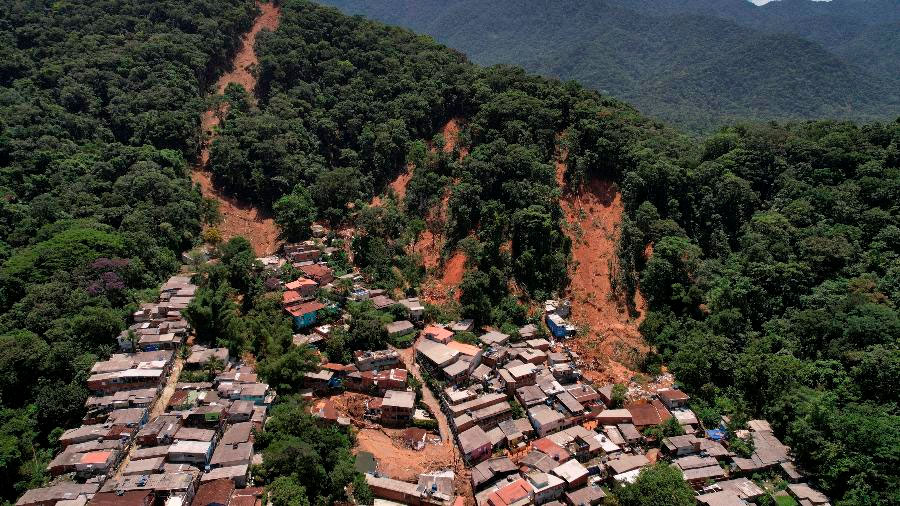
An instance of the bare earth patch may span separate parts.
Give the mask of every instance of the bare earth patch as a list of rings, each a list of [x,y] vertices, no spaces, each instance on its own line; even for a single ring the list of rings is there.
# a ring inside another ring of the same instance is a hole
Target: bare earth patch
[[[367,451],[372,453],[376,459],[378,471],[388,477],[409,482],[417,482],[419,475],[425,472],[450,469],[454,469],[454,453],[451,447],[452,441],[436,444],[432,443],[426,444],[425,448],[419,451],[411,449],[402,443],[401,436],[403,431],[399,429],[361,429],[357,435],[357,442],[356,451]]]
[[[627,382],[634,375],[637,360],[649,350],[638,330],[641,318],[633,318],[628,315],[624,302],[613,293],[610,277],[618,267],[616,250],[624,208],[620,193],[614,184],[608,181],[593,180],[577,192],[565,194],[561,203],[567,225],[566,232],[572,241],[573,265],[569,268],[571,282],[568,295],[572,302],[572,321],[585,333],[573,340],[572,346],[582,359],[585,377],[597,382]],[[562,188],[566,168],[564,152],[557,162],[557,179]],[[644,314],[644,302],[639,293],[634,302],[639,312]]]
[[[398,201],[402,202],[405,198],[406,188],[413,174],[414,165],[410,163],[407,166],[404,171],[397,175],[394,180],[387,185],[396,197]],[[370,203],[371,206],[377,207],[382,205],[382,196],[375,195]]]
[[[442,129],[442,133],[444,141],[443,151],[450,154],[456,147],[458,143],[459,133],[463,119],[461,118],[451,118]],[[468,148],[460,148],[460,159],[465,158],[468,154]]]
[[[460,251],[454,251],[448,260],[442,264],[441,253],[446,238],[440,233],[447,221],[449,200],[453,187],[458,181],[454,181],[443,193],[439,206],[429,210],[425,218],[430,227],[421,233],[412,250],[422,256],[424,265],[428,273],[422,289],[423,298],[430,303],[439,304],[446,303],[452,298],[458,300],[460,294],[458,288],[465,272],[466,255]],[[456,148],[462,119],[454,118],[448,121],[441,130],[444,141],[443,151],[450,154]],[[460,159],[466,158],[468,149],[460,149]]]
[[[257,255],[265,255],[277,252],[279,231],[273,219],[261,212],[253,206],[226,195],[214,187],[210,172],[206,170],[209,158],[209,149],[215,129],[225,111],[212,109],[203,114],[201,124],[206,138],[201,149],[198,165],[192,168],[191,179],[200,185],[202,196],[219,202],[219,210],[223,219],[217,226],[224,240],[240,235],[246,237],[251,243]],[[280,14],[280,9],[272,3],[257,3],[262,13],[256,19],[251,29],[244,37],[240,48],[235,56],[232,70],[222,75],[216,84],[217,92],[222,95],[227,84],[233,82],[241,84],[252,94],[256,81],[251,69],[257,62],[254,46],[258,33],[263,29],[273,30],[277,28]]]
[[[256,2],[262,13],[255,19],[252,27],[243,37],[242,44],[235,56],[233,69],[221,77],[217,83],[217,92],[222,95],[228,83],[234,82],[242,85],[252,94],[256,84],[256,79],[251,70],[258,62],[254,47],[257,35],[264,29],[271,31],[276,30],[279,24],[281,9],[272,2]]]

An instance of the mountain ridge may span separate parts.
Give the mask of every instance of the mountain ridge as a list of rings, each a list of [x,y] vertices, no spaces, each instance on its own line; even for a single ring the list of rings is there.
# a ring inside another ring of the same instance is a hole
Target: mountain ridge
[[[897,31],[886,29],[897,15],[889,13],[876,23],[876,13],[889,10],[890,2],[875,0],[862,10],[850,8],[859,2],[843,1],[829,11],[800,0],[779,6],[756,7],[742,0],[704,0],[625,3],[617,0],[595,2],[528,0],[482,3],[466,0],[412,2],[408,1],[326,0],[319,2],[429,34],[481,64],[520,64],[529,70],[561,79],[572,79],[636,105],[643,112],[694,130],[705,130],[733,120],[783,120],[827,117],[864,120],[887,119],[900,113],[900,97],[897,93],[900,56],[872,57],[873,52],[893,52]],[[803,34],[793,23],[816,16],[828,22],[811,23]],[[856,35],[835,28],[845,25],[864,30]],[[745,72],[744,63],[751,61],[754,72]],[[717,86],[717,82],[730,83],[728,89]]]

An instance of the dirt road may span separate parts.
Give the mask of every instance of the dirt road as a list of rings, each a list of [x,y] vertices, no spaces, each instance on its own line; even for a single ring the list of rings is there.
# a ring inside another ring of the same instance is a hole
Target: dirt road
[[[225,240],[238,235],[246,237],[251,243],[257,255],[265,255],[277,252],[279,231],[272,218],[251,205],[224,194],[213,186],[211,174],[207,169],[210,153],[209,149],[222,111],[212,109],[205,112],[202,118],[202,127],[205,139],[202,147],[198,164],[192,170],[192,180],[200,186],[203,196],[218,201],[223,221],[216,226]],[[242,44],[234,58],[232,70],[222,75],[216,84],[217,93],[222,94],[229,83],[237,83],[243,85],[252,94],[256,84],[256,79],[252,72],[252,68],[257,62],[254,46],[258,33],[264,29],[273,30],[277,28],[280,16],[280,8],[271,3],[257,3],[262,13],[255,21],[250,31],[243,37]]]
[[[414,359],[414,352],[415,346],[404,349],[391,348],[398,352],[406,368],[416,379],[422,383],[422,387],[423,401],[428,407],[437,420],[442,441],[446,444],[448,442],[455,447],[453,444],[453,437],[448,420],[445,414],[441,409],[439,401],[427,386]]]
[[[184,359],[177,355],[166,381],[166,383],[153,405],[149,413],[148,420],[151,421],[164,414],[167,406],[176,389],[177,382],[184,365]],[[120,463],[113,477],[114,480],[121,478],[124,471],[130,461],[133,454],[137,448],[137,443],[132,441],[127,453]]]
[[[441,409],[439,401],[427,386],[424,381],[414,358],[414,352],[415,346],[404,349],[394,349],[398,352],[408,371],[418,380],[422,383],[423,401],[435,417],[437,421],[443,445],[448,446],[452,461],[455,478],[456,493],[464,498],[467,506],[475,505],[474,492],[471,485],[471,472],[465,465],[454,439],[447,417]]]

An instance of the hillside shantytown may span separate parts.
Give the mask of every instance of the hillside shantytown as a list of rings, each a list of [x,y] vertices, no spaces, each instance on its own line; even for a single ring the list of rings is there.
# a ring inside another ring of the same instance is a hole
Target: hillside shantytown
[[[428,504],[600,504],[604,506],[695,506],[699,504],[881,506],[900,502],[900,219],[900,125],[886,108],[866,123],[838,119],[862,102],[897,104],[894,88],[861,74],[866,90],[847,81],[805,86],[813,75],[846,76],[847,64],[893,75],[894,0],[785,0],[766,7],[765,13],[835,12],[878,29],[818,16],[791,27],[839,38],[867,61],[820,65],[837,57],[774,37],[761,60],[717,35],[703,15],[672,30],[630,21],[606,36],[658,59],[662,43],[703,68],[699,74],[665,63],[704,92],[701,108],[733,111],[727,95],[747,96],[755,80],[791,92],[776,106],[803,120],[770,121],[763,105],[707,134],[685,132],[588,84],[532,74],[515,65],[482,66],[430,37],[303,0],[19,0],[0,3],[0,505],[293,506]],[[469,0],[394,2],[428,19],[428,6],[466,8],[493,43],[540,23],[564,54],[580,53],[607,77],[622,67],[572,45],[583,33],[569,21],[597,19],[592,2],[533,2],[538,8],[501,17]],[[655,0],[640,8],[667,23],[680,13],[743,4],[746,0]],[[691,57],[690,34],[714,44],[727,61]],[[665,102],[675,117],[691,120],[687,102]],[[518,60],[536,49],[507,38]],[[788,87],[766,62],[774,61],[792,77]],[[723,67],[755,75],[727,80]],[[626,63],[653,69],[643,57]],[[816,109],[796,109],[801,98]]]
[[[64,431],[58,440],[62,451],[48,464],[47,473],[58,480],[54,485],[29,490],[15,503],[22,505],[86,504],[152,504],[158,501],[168,505],[211,504],[225,496],[253,505],[261,495],[260,489],[248,488],[249,468],[257,457],[253,449],[254,432],[263,428],[268,407],[276,396],[267,384],[259,382],[253,368],[230,356],[227,349],[190,345],[192,330],[180,312],[190,304],[197,288],[186,275],[171,277],[161,288],[158,302],[143,304],[132,316],[133,324],[117,338],[122,351],[94,364],[86,383],[91,395],[86,402],[84,424]],[[211,365],[209,381],[183,381]]]
[[[785,483],[784,493],[803,505],[829,505],[829,499],[810,485],[766,420],[750,420],[738,429],[725,417],[716,425],[704,425],[690,408],[690,397],[668,376],[650,385],[593,384],[582,375],[583,363],[567,342],[578,329],[569,322],[570,304],[564,300],[546,300],[543,313],[510,335],[491,328],[475,328],[471,320],[426,322],[424,304],[416,297],[394,300],[382,290],[371,289],[356,269],[337,276],[326,260],[339,251],[320,238],[283,246],[281,254],[256,259],[263,278],[277,279],[287,270],[303,275],[274,287],[294,328],[293,343],[323,360],[303,376],[301,393],[319,422],[368,431],[389,431],[391,444],[413,456],[429,454],[431,447],[452,451],[452,460],[417,474],[415,481],[398,479],[384,468],[398,457],[391,446],[378,455],[360,449],[356,463],[378,504],[461,505],[468,499],[486,506],[601,504],[611,486],[635,481],[643,469],[663,465],[677,470],[696,495],[697,504],[711,506],[749,505],[764,495],[774,476]],[[53,485],[30,490],[15,502],[17,506],[164,504],[168,506],[263,503],[266,493],[254,484],[253,467],[262,463],[262,455],[254,450],[254,439],[266,430],[267,414],[278,393],[260,380],[253,365],[221,348],[192,345],[193,330],[182,315],[198,291],[189,273],[172,277],[162,285],[158,302],[143,304],[132,316],[133,323],[116,338],[122,351],[94,365],[86,382],[90,392],[83,425],[62,432],[59,451],[46,470],[56,479]],[[355,351],[347,363],[328,361],[324,352],[335,329],[349,327],[351,306],[381,313],[389,348]]]

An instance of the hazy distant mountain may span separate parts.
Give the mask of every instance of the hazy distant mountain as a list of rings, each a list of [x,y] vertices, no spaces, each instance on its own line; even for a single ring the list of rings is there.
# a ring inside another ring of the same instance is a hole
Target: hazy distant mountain
[[[835,117],[859,119],[894,119],[900,111],[900,0],[836,0],[829,2],[782,0],[759,6],[739,0],[320,0],[345,11],[412,28],[460,50],[479,63],[515,63],[544,74],[576,80],[630,102],[646,112],[690,128],[705,128],[736,119],[773,119]]]

